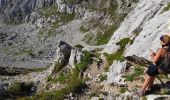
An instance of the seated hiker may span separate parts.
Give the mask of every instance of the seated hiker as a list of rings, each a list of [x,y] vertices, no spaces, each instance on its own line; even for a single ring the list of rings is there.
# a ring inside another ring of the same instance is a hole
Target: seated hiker
[[[165,73],[165,69],[164,71],[163,69],[158,67],[159,65],[160,67],[160,65],[164,59],[166,54],[169,50],[170,46],[169,48],[170,42],[170,37],[168,35],[164,35],[160,37],[161,45],[162,47],[157,50],[157,52],[153,52],[151,49],[151,59],[153,63],[154,64],[150,64],[146,72],[147,76],[146,74],[145,80],[142,86],[142,88],[139,92],[140,97],[141,96],[144,95],[144,94],[148,89],[149,91],[154,82],[155,78],[155,76],[161,73]]]

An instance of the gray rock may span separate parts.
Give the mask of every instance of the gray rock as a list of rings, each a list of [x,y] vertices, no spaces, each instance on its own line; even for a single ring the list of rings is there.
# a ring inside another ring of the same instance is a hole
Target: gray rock
[[[83,54],[81,49],[79,48],[74,48],[71,50],[71,54],[69,60],[69,65],[73,67],[73,69],[75,64],[80,62],[82,60]]]
[[[125,85],[125,83],[121,76],[124,74],[126,67],[126,62],[124,62],[114,61],[112,65],[110,66],[109,71],[107,74],[107,83],[111,84],[115,84],[122,85],[120,84],[124,85],[123,84]]]
[[[66,43],[62,41],[61,40],[58,46],[58,49],[56,51],[56,57],[55,61],[62,66],[66,66],[69,60],[69,59],[71,52],[72,47]]]
[[[121,25],[114,33],[108,43],[107,46],[103,51],[104,52],[109,53],[113,53],[117,51],[119,47],[115,44],[118,42],[122,39],[125,38],[129,38],[133,39],[135,36],[135,30],[137,30],[141,29],[146,26],[149,20],[155,17],[157,17],[158,19],[154,21],[162,23],[164,21],[161,19],[159,19],[159,16],[158,16],[162,7],[166,4],[167,4],[168,0],[158,0],[160,1],[155,0],[149,1],[151,0],[140,0],[136,8],[130,13],[127,16],[124,20]],[[156,23],[155,23],[151,25],[153,25],[153,27],[159,25]],[[150,32],[148,31],[143,32],[146,34],[150,34]],[[147,29],[151,31],[152,29],[147,27]],[[152,30],[154,31],[156,28],[156,27]],[[151,41],[154,38],[150,38]],[[146,46],[144,47],[148,47],[150,46],[147,44],[148,46]],[[168,17],[166,14],[165,17],[166,15],[168,19]],[[138,40],[135,41],[139,41],[139,38]],[[142,45],[137,45],[139,46],[143,45],[141,44]],[[149,43],[149,42],[150,41],[146,42]],[[153,23],[153,20],[152,21]]]

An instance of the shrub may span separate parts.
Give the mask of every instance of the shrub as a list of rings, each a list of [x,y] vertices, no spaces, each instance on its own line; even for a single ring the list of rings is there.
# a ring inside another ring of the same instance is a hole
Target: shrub
[[[19,96],[17,97],[22,96],[30,95],[31,91],[32,92],[31,88],[35,85],[34,84],[33,82],[26,83],[24,82],[20,83],[18,81],[17,83],[13,83],[8,89],[7,91],[12,95],[16,97]]]

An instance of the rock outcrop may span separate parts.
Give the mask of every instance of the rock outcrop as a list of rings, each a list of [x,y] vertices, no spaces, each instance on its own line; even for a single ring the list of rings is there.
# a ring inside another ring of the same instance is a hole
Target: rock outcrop
[[[160,48],[161,44],[160,46],[160,39],[159,41],[160,36],[170,31],[168,28],[169,21],[168,23],[170,16],[170,11],[166,11],[168,12],[165,12],[161,14],[156,15],[156,16],[147,22],[143,25],[143,29],[142,30],[139,34],[135,39],[133,44],[128,48],[127,49],[125,55],[126,56],[136,55],[140,57],[145,57],[143,58],[149,59],[150,57],[149,51],[151,51],[148,49],[152,49],[156,52],[157,49]]]
[[[76,63],[78,63],[82,61],[83,54],[81,48],[75,48],[77,47],[73,48],[71,51],[71,54],[69,60],[69,65],[73,67],[74,68]]]
[[[56,59],[55,57],[53,65],[49,68],[49,73],[53,73],[54,70],[56,66],[56,64],[62,67],[63,68],[67,66],[67,65],[72,68],[74,68],[76,63],[78,63],[82,61],[83,53],[82,54],[82,49],[75,47],[74,48],[72,47],[68,44],[66,42],[60,41],[60,44],[59,42],[58,47],[56,51]]]
[[[124,73],[126,69],[126,62],[124,62],[114,61],[112,65],[110,66],[109,71],[107,75],[107,82],[110,84],[116,84],[121,85],[119,86],[125,85],[124,79],[123,81],[121,76],[124,74]]]
[[[62,66],[66,66],[68,63],[71,52],[72,47],[66,43],[62,41],[61,40],[56,51],[56,57],[55,62],[61,65]]]
[[[145,50],[140,47],[141,46],[149,47],[151,46],[149,42],[151,40],[154,39],[157,34],[158,33],[154,30],[158,29],[159,32],[162,27],[163,29],[163,25],[165,25],[164,27],[167,25],[166,20],[168,23],[168,12],[165,12],[165,14],[162,10],[166,5],[169,1],[167,0],[140,0],[136,8],[130,13],[127,16],[122,23],[120,27],[116,30],[111,38],[108,43],[106,48],[105,48],[103,52],[110,53],[116,52],[119,48],[119,46],[115,44],[118,42],[122,39],[127,38],[133,39],[134,38],[139,34],[143,35],[144,38],[147,37],[147,34],[151,34],[151,32],[154,34],[153,37],[148,39],[149,41],[146,43],[146,41],[142,39],[145,43],[143,41],[143,44],[139,45],[140,50]],[[149,21],[150,23],[151,21],[150,26],[152,26],[152,30],[151,27],[148,27]],[[136,39],[136,41],[139,41],[140,36],[137,38]],[[135,49],[137,53],[139,51]],[[162,34],[162,29],[160,34]],[[140,31],[143,30],[143,32]],[[146,31],[144,30],[147,29]],[[135,41],[134,44],[136,43]],[[147,44],[148,46],[145,45]],[[162,15],[162,19],[161,17]],[[161,27],[158,27],[159,26]],[[141,41],[140,42],[141,44]],[[145,49],[146,51],[146,48]],[[128,51],[129,53],[129,50]]]
[[[58,9],[55,10],[62,13],[66,12],[68,13],[72,13],[74,12],[74,8],[76,8],[72,5],[68,4],[65,4],[67,3],[60,0],[0,0],[0,14],[1,14],[0,18],[0,22],[11,23],[11,22],[16,24],[20,23],[25,20],[26,21],[34,19],[39,16],[32,16],[31,17],[32,13],[37,13],[42,8],[48,7],[52,5],[54,5],[58,6]]]

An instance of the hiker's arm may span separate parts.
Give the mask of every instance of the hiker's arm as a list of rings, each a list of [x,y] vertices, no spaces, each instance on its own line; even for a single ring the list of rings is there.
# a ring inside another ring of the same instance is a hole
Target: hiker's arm
[[[151,48],[150,50],[151,56],[157,55],[156,54]]]
[[[151,58],[153,63],[157,63],[157,62],[161,56],[162,49],[158,49],[158,50],[155,55],[151,54]]]

